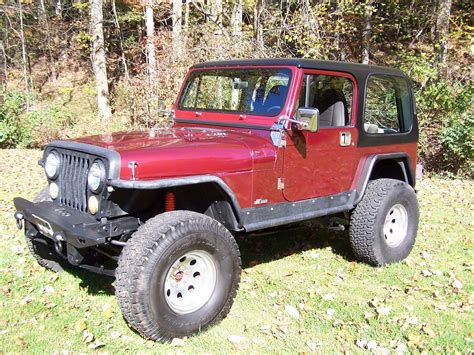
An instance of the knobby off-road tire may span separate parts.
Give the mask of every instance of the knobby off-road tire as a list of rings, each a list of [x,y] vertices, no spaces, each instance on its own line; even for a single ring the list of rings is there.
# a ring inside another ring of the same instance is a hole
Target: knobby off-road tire
[[[349,231],[351,247],[357,259],[375,266],[381,266],[402,260],[408,256],[415,242],[419,219],[419,212],[416,194],[412,187],[402,181],[390,179],[379,179],[369,182],[364,196],[353,212],[351,218]]]
[[[218,322],[227,315],[235,297],[240,280],[241,264],[239,249],[231,233],[217,221],[204,215],[188,211],[175,211],[161,214],[149,220],[136,231],[123,249],[118,262],[115,285],[117,298],[124,317],[133,328],[146,338],[157,341],[166,342],[174,338],[192,335]]]
[[[55,272],[59,272],[63,271],[62,263],[63,261],[61,257],[55,252],[53,242],[48,238],[39,233],[33,238],[26,237],[26,241],[29,251],[40,265],[49,270]],[[38,195],[32,200],[35,202],[51,201],[48,188],[46,187],[38,193]]]

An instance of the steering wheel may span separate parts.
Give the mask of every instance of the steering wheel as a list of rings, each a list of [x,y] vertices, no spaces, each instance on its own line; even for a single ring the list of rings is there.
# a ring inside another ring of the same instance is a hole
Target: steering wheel
[[[269,107],[266,111],[266,113],[270,113],[272,110],[276,109],[280,109],[281,107],[280,105],[277,105]]]

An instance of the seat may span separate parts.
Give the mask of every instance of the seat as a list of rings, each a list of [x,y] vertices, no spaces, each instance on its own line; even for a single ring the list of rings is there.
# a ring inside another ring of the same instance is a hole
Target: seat
[[[279,112],[282,108],[284,104],[284,99],[286,95],[287,90],[287,86],[281,85],[274,85],[270,90],[267,95],[264,101],[261,94],[257,93],[257,99],[254,104],[254,112],[262,114],[275,114]]]
[[[339,127],[345,125],[344,112],[344,105],[342,101],[339,101],[329,107],[324,111],[320,115],[319,123],[321,127]]]
[[[344,95],[342,92],[335,89],[328,89],[321,92],[317,93],[314,99],[313,103],[313,107],[317,108],[320,112],[320,118],[319,122],[321,127],[338,127],[345,126],[348,120],[347,106]]]

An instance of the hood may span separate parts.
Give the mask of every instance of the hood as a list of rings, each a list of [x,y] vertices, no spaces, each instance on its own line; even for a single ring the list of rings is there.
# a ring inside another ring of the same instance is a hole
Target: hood
[[[131,179],[131,173],[130,162],[136,162],[136,178],[140,180],[148,180],[158,178],[247,171],[272,167],[276,156],[276,151],[270,140],[270,132],[268,132],[268,139],[249,130],[235,130],[213,129],[193,127],[176,127],[164,129],[153,129],[130,132],[121,132],[87,137],[76,139],[74,141],[98,146],[116,151],[121,155],[121,163],[120,178],[125,179]]]

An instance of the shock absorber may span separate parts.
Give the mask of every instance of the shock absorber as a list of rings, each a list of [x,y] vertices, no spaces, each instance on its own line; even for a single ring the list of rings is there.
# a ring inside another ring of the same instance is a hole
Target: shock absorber
[[[175,196],[173,192],[169,191],[165,193],[165,212],[170,212],[175,210]]]

